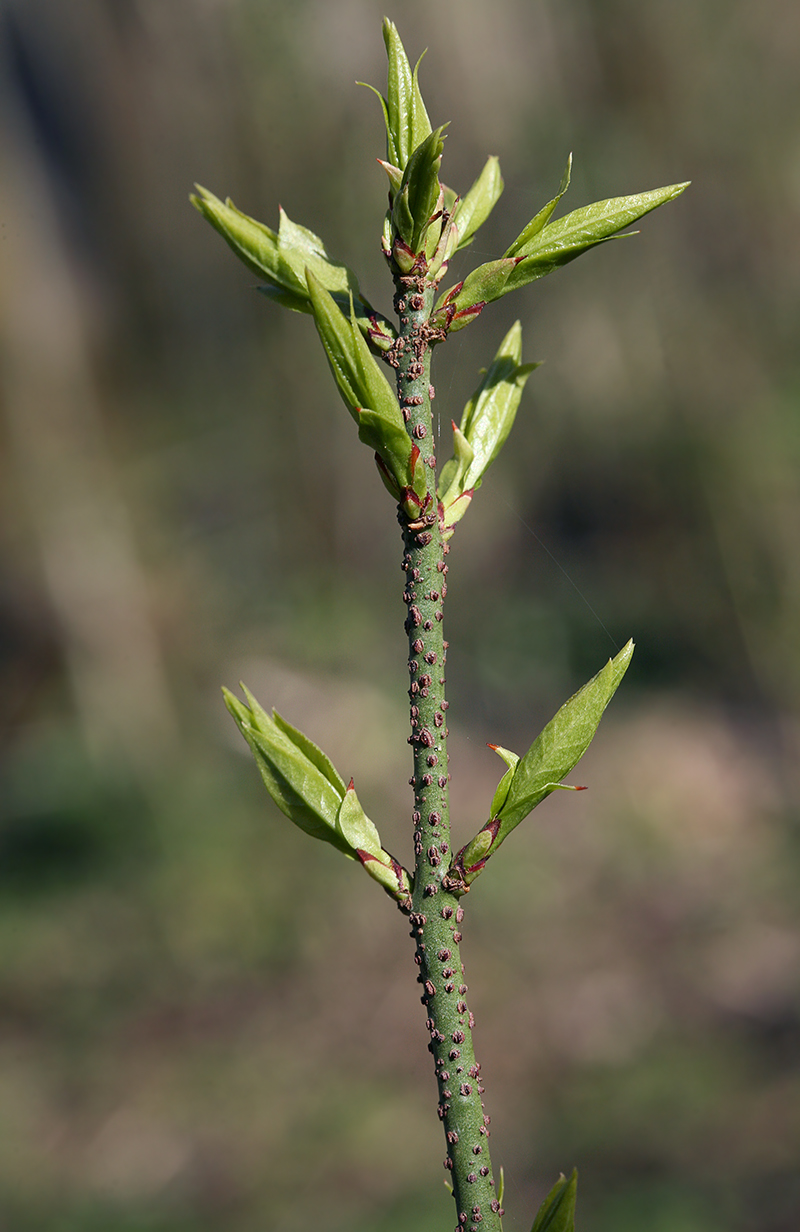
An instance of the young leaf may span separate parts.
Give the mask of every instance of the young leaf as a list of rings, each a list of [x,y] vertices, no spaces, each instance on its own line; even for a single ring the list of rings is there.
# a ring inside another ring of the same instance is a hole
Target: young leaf
[[[474,452],[464,433],[452,420],[454,454],[443,466],[440,474],[438,488],[440,500],[445,510],[464,492],[467,486],[464,480],[474,458]]]
[[[443,882],[445,888],[456,894],[464,894],[511,831],[545,798],[554,791],[565,786],[560,782],[575,766],[587,749],[607,705],[617,688],[629,664],[633,651],[633,642],[629,641],[622,651],[564,705],[542,731],[526,754],[501,780],[492,803],[492,816],[473,839],[455,854]]]
[[[547,796],[574,767],[588,748],[605,709],[617,688],[631,660],[634,644],[630,640],[620,653],[603,667],[600,672],[564,704],[543,730],[517,766],[505,801],[499,812],[500,825],[496,846]]]
[[[413,152],[406,165],[400,189],[395,196],[391,213],[393,235],[399,237],[412,254],[416,255],[423,249],[423,241],[441,194],[438,175],[443,149],[442,128],[437,128]]]
[[[306,273],[310,301],[316,325],[335,380],[344,401],[354,418],[358,421],[358,411],[367,406],[380,417],[402,428],[404,423],[397,399],[377,362],[370,352],[353,316],[349,320],[309,268]]]
[[[478,229],[487,219],[502,193],[504,185],[500,170],[499,161],[496,156],[490,156],[479,176],[463,199],[455,205],[454,217],[458,232],[458,250],[469,245]]]
[[[536,1216],[531,1232],[574,1232],[574,1221],[577,1186],[577,1170],[574,1168],[569,1180],[562,1174],[545,1199]]]
[[[521,326],[518,320],[503,339],[491,365],[485,372],[477,390],[464,409],[460,429],[454,428],[455,456],[444,465],[440,480],[440,499],[445,513],[466,492],[472,493],[480,486],[485,472],[497,456],[512,427],[526,381],[538,364],[521,365]]]
[[[206,189],[197,185],[197,193],[191,196],[192,203],[223,237],[235,253],[252,272],[267,279],[274,289],[296,295],[304,304],[300,311],[310,312],[304,273],[306,267],[310,266],[328,291],[358,291],[357,279],[346,267],[329,259],[321,240],[310,231],[291,222],[281,209],[278,233],[239,210],[229,198],[224,203]]]
[[[399,491],[413,484],[412,447],[396,397],[361,334],[353,316],[348,320],[309,269],[306,275],[315,322],[335,381],[343,399],[358,425],[360,439],[378,454]]]
[[[189,195],[191,203],[223,237],[234,252],[253,273],[268,280],[278,288],[292,292],[304,292],[302,282],[290,274],[288,279],[282,270],[278,250],[278,235],[268,227],[238,210],[230,198],[224,202],[200,185],[195,185],[198,193]]]
[[[275,724],[295,745],[325,776],[340,796],[344,795],[346,788],[345,783],[325,753],[306,735],[287,722],[277,711],[273,709],[272,720]],[[259,704],[246,687],[242,686],[244,692],[252,709],[257,709],[265,714]]]
[[[383,24],[383,34],[388,60],[387,99],[384,106],[387,131],[387,159],[403,171],[413,151],[424,141],[431,131],[431,126],[418,85],[419,60],[412,73],[408,59],[396,27],[389,19],[385,18]]]
[[[566,250],[577,255],[576,248],[581,251],[621,231],[661,205],[673,200],[686,189],[688,181],[629,196],[611,199],[580,208],[562,218],[550,223],[521,248],[517,254],[527,257]]]
[[[350,859],[358,859],[367,872],[404,906],[408,906],[413,880],[407,872],[382,846],[378,830],[362,809],[352,782],[347,787],[329,759],[311,739],[290,724],[275,711],[269,716],[246,687],[242,686],[247,699],[247,706],[227,690],[223,689],[226,704],[250,747],[269,793],[276,804],[293,823],[311,836],[330,843]]]
[[[358,412],[359,439],[374,450],[393,479],[399,494],[405,487],[414,486],[411,465],[412,444],[405,428],[384,419],[368,408],[363,408]],[[424,491],[418,494],[424,497]],[[395,490],[389,488],[393,495]]]
[[[294,311],[312,313],[305,273],[310,268],[319,282],[336,300],[340,308],[347,309],[352,295],[360,331],[367,337],[374,338],[376,328],[387,335],[390,345],[395,333],[393,326],[376,312],[360,294],[358,280],[349,268],[329,257],[321,239],[308,229],[292,222],[281,208],[278,233],[240,211],[229,198],[224,202],[197,184],[197,193],[190,196],[191,202],[221,235],[244,264],[259,277],[268,280],[258,290],[274,302]]]
[[[460,288],[451,288],[443,293],[436,305],[438,323],[440,310],[448,312],[450,333],[462,328],[475,318],[470,311],[549,274],[595,246],[614,238],[621,238],[620,231],[659,206],[679,196],[689,186],[687,182],[627,197],[612,199],[587,206],[545,226],[520,246],[521,237],[511,245],[516,254],[488,262],[472,271]]]
[[[464,488],[477,488],[481,484],[483,475],[499,453],[512,428],[524,387],[531,372],[540,365],[533,363],[521,365],[521,324],[517,320],[503,339],[491,364],[474,394],[466,406],[462,416],[461,429],[473,449],[474,458],[465,475]]]
[[[507,797],[510,784],[520,759],[518,755],[497,745],[489,745],[506,763],[508,768],[502,777],[495,791],[490,810],[490,814],[493,819],[499,812]]]
[[[336,821],[336,829],[350,849],[364,851],[378,858],[382,852],[380,837],[375,826],[365,813],[357,797],[352,780],[341,802]]]
[[[530,242],[538,235],[548,222],[558,204],[568,189],[571,177],[572,155],[570,153],[557,195],[547,203],[526,226],[523,231],[506,252],[504,257],[511,257],[519,255]]]
[[[299,733],[288,734],[255,703],[247,707],[227,690],[223,690],[226,705],[251,748],[266,787],[274,802],[294,824],[313,837],[329,842],[352,859],[355,853],[338,830],[336,824],[343,795],[333,783],[329,774],[321,769],[295,738]]]
[[[358,295],[358,282],[355,276],[345,265],[331,261],[320,238],[307,228],[293,222],[283,209],[279,207],[278,251],[283,270],[290,271],[301,286],[306,286],[306,270],[310,269],[323,286],[332,294],[337,292],[349,298],[349,294]]]

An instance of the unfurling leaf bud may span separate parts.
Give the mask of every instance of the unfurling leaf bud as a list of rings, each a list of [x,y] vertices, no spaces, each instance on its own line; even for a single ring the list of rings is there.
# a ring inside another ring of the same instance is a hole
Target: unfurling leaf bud
[[[356,855],[367,873],[382,886],[403,907],[410,909],[414,880],[409,872],[387,852],[381,851],[379,855],[363,850],[357,850]]]
[[[383,33],[388,59],[388,75],[387,98],[383,97],[374,87],[368,86],[379,98],[383,110],[387,139],[387,162],[403,171],[412,153],[431,132],[431,125],[418,87],[418,76],[419,60],[412,73],[407,56],[395,25],[384,18]]]
[[[672,185],[627,197],[611,199],[584,207],[554,222],[548,221],[568,186],[571,164],[570,159],[562,179],[559,192],[531,221],[508,249],[504,257],[479,266],[468,275],[461,287],[448,289],[436,304],[436,323],[444,314],[445,319],[440,326],[454,331],[470,322],[469,310],[474,307],[480,308],[510,292],[547,275],[597,245],[613,238],[623,238],[618,233],[648,213],[681,194],[689,182]],[[452,307],[454,311],[447,320],[448,311]]]
[[[446,878],[449,890],[457,894],[467,892],[471,883],[479,874],[490,855],[494,854],[511,831],[544,799],[554,791],[564,786],[561,781],[574,767],[586,751],[596,731],[605,709],[625,674],[633,653],[634,643],[630,640],[619,654],[562,706],[521,759],[499,746],[491,746],[507,763],[509,768],[497,788],[491,806],[491,818],[474,839],[455,855]]]
[[[357,859],[400,903],[407,904],[412,883],[410,876],[382,847],[377,828],[365,813],[357,797],[352,779],[347,787],[325,754],[304,734],[290,724],[275,711],[269,716],[243,685],[247,706],[227,690],[223,690],[226,705],[251,749],[268,791],[275,803],[294,824],[313,837],[328,842],[351,859]]]
[[[336,823],[341,803],[346,791],[345,785],[325,755],[305,736],[283,720],[275,711],[270,717],[243,685],[248,705],[243,703],[227,690],[223,690],[226,704],[252,751],[268,791],[274,801],[292,822],[312,836],[330,843],[352,859],[354,851],[337,828]]]
[[[411,250],[415,257],[424,251],[427,232],[441,212],[443,197],[438,177],[443,148],[442,127],[431,133],[412,154],[405,168],[401,185],[395,196],[391,210],[392,236],[398,238]]]
[[[454,425],[454,455],[442,469],[439,485],[439,499],[442,506],[444,528],[452,527],[467,509],[462,500],[466,493],[470,496],[481,485],[483,476],[500,451],[511,430],[526,381],[538,364],[521,364],[521,326],[518,320],[502,341],[490,366],[463,412],[460,429]]]
[[[197,184],[197,193],[190,196],[192,204],[223,237],[242,262],[259,277],[266,279],[266,285],[257,288],[268,298],[291,310],[312,313],[305,271],[309,268],[320,284],[336,301],[344,311],[352,301],[360,331],[372,339],[376,328],[392,342],[396,336],[393,326],[376,312],[361,295],[356,275],[346,266],[329,257],[321,239],[309,230],[291,221],[281,208],[278,232],[239,211],[229,198],[224,202]]]

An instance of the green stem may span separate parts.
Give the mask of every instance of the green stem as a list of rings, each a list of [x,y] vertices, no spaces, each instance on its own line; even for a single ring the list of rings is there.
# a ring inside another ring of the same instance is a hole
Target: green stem
[[[445,560],[448,549],[440,532],[436,496],[436,461],[431,406],[429,317],[435,291],[420,278],[397,276],[395,303],[400,319],[400,335],[394,351],[399,399],[412,441],[418,446],[426,469],[430,502],[414,520],[399,512],[404,542],[405,600],[408,612],[411,736],[413,755],[415,881],[410,919],[423,995],[439,1093],[438,1111],[447,1140],[446,1168],[451,1172],[459,1232],[501,1232],[501,1215],[488,1148],[489,1124],[482,1101],[483,1089],[472,1043],[473,1016],[469,1010],[459,947],[463,912],[458,899],[441,887],[450,859],[449,785],[444,665],[447,646],[443,636],[443,608],[448,570]]]

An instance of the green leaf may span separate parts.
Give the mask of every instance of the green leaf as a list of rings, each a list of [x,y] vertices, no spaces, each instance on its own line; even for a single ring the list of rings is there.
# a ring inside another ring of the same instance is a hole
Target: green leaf
[[[492,751],[496,752],[511,770],[515,770],[521,759],[517,754],[512,751],[507,749],[502,746],[490,744],[486,747],[490,747]]]
[[[326,252],[322,240],[310,230],[292,221],[281,207],[279,207],[278,249],[282,270],[295,279],[301,287],[307,287],[306,272],[309,268],[321,284],[332,294],[338,292],[349,298],[349,294],[358,295],[358,282],[354,274],[343,264],[332,261]]]
[[[502,193],[504,185],[500,170],[499,161],[496,156],[490,156],[480,174],[468,192],[455,208],[454,217],[458,230],[458,251],[471,243],[475,233],[488,217]]]
[[[464,492],[467,486],[464,479],[472,463],[474,456],[474,451],[462,430],[452,421],[454,447],[454,454],[443,467],[439,479],[439,497],[445,510]]]
[[[288,293],[303,302],[297,310],[309,312],[305,273],[306,267],[310,267],[328,292],[358,292],[358,284],[354,274],[343,264],[332,261],[326,252],[322,241],[312,232],[292,222],[281,208],[278,233],[239,210],[229,198],[224,203],[207,190],[197,185],[198,193],[190,198],[194,205],[225,239],[236,254],[252,272],[269,280],[271,290]]]
[[[574,1168],[569,1180],[562,1174],[545,1199],[536,1216],[531,1232],[574,1232],[574,1221],[577,1187],[577,1170]]]
[[[564,704],[543,730],[517,766],[505,801],[499,812],[500,824],[496,846],[547,796],[574,767],[586,751],[594,735],[604,711],[626,671],[633,653],[634,643],[630,640],[620,653],[606,664],[597,675]]]
[[[337,830],[349,848],[362,850],[378,858],[383,854],[379,835],[376,827],[365,813],[359,801],[351,780],[342,800],[336,822]]]
[[[306,735],[287,722],[277,711],[273,709],[272,719],[276,725],[321,772],[328,780],[338,794],[344,795],[346,788],[345,783],[325,753]],[[252,708],[257,707],[261,709],[256,700],[245,686],[241,686]]]
[[[295,825],[313,837],[330,843],[352,858],[355,854],[336,827],[342,796],[330,777],[306,753],[293,728],[291,736],[251,698],[251,705],[246,706],[227,690],[223,690],[226,704],[252,751],[266,787],[274,802]]]
[[[405,167],[401,188],[395,199],[392,211],[392,218],[394,229],[415,253],[421,251],[424,238],[441,193],[438,176],[443,150],[442,127],[430,133],[412,153]]]
[[[674,199],[684,191],[689,182],[685,182],[626,197],[614,198],[583,207],[548,225],[516,254],[526,257],[550,255],[555,256],[562,251],[570,253],[569,259],[590,247],[616,234],[658,207]]]
[[[383,167],[387,174],[390,184],[390,204],[402,186],[403,178],[403,171],[397,167],[384,160],[378,159],[379,164]]]
[[[302,283],[292,277],[287,281],[281,270],[277,234],[268,227],[238,210],[230,198],[223,202],[209,191],[199,185],[195,185],[198,193],[189,195],[191,203],[223,237],[235,253],[251,271],[288,291],[305,291]]]
[[[220,234],[243,263],[260,278],[267,279],[267,284],[257,289],[269,299],[294,311],[312,313],[305,272],[309,268],[320,283],[335,299],[341,309],[348,310],[352,298],[361,332],[370,338],[378,325],[392,339],[395,333],[393,326],[376,312],[360,294],[358,280],[350,268],[328,256],[321,239],[311,231],[291,221],[281,208],[278,233],[240,211],[229,198],[224,203],[207,190],[198,185],[197,192],[190,197],[192,203]]]
[[[466,406],[462,416],[461,429],[474,451],[474,458],[465,475],[464,488],[474,488],[479,486],[486,471],[498,455],[512,428],[524,387],[531,372],[540,365],[533,363],[521,365],[521,324],[517,320],[503,339],[491,364],[474,394]]]
[[[248,705],[244,704],[227,689],[223,689],[225,703],[250,747],[268,791],[274,802],[295,825],[313,837],[329,843],[351,859],[358,859],[370,876],[381,884],[393,898],[409,908],[413,877],[382,847],[378,830],[365,813],[357,797],[352,780],[347,787],[329,759],[313,741],[274,711],[269,716],[246,687],[242,686]]]
[[[573,260],[595,246],[616,239],[626,238],[637,232],[619,232],[659,206],[672,200],[685,190],[688,182],[629,197],[613,199],[582,208],[546,226],[516,257],[518,263],[506,282],[503,293],[508,293],[543,277]]]
[[[384,419],[368,408],[362,408],[358,413],[359,439],[374,450],[381,458],[395,480],[399,490],[413,485],[413,477],[410,464],[412,449],[412,445],[405,428]]]
[[[517,263],[514,259],[501,258],[480,265],[470,273],[460,286],[456,286],[443,292],[436,304],[435,311],[441,308],[452,306],[454,312],[460,312],[479,303],[488,303],[501,297],[504,293],[506,284]],[[451,331],[458,327],[452,325]]]
[[[570,154],[563,174],[558,193],[527,225],[519,236],[505,253],[504,257],[511,257],[519,255],[523,250],[542,230],[548,222],[558,204],[568,189],[571,176],[572,154]]]
[[[560,780],[572,770],[588,747],[606,707],[625,673],[633,652],[633,642],[629,641],[620,653],[562,707],[540,734],[526,754],[514,764],[515,755],[504,749],[501,754],[511,767],[496,789],[491,808],[491,817],[474,838],[454,855],[442,885],[457,895],[465,893],[511,831],[545,798],[556,789],[579,790],[562,784]]]
[[[489,745],[506,763],[508,768],[502,777],[495,791],[490,810],[490,817],[493,818],[497,816],[508,795],[509,787],[520,759],[518,755],[500,746],[494,745]]]
[[[384,105],[387,133],[387,160],[404,171],[412,152],[431,134],[431,126],[418,85],[419,60],[412,73],[406,53],[394,23],[385,17],[383,24],[383,34],[388,60],[387,98]]]
[[[362,849],[357,849],[357,855],[367,873],[383,887],[389,895],[402,905],[407,911],[410,907],[415,878],[388,853],[382,850],[377,856]]]
[[[537,364],[521,365],[521,326],[518,320],[503,339],[491,365],[485,372],[477,390],[464,409],[460,429],[454,428],[454,455],[442,469],[439,485],[440,498],[445,513],[466,493],[471,493],[481,485],[483,476],[500,451],[513,425],[525,383]],[[445,518],[446,526],[455,520]]]
[[[661,205],[679,196],[689,184],[685,182],[628,197],[611,199],[582,208],[544,227],[521,245],[522,235],[511,245],[516,254],[483,264],[471,272],[460,287],[456,286],[444,292],[437,303],[436,310],[448,313],[453,321],[448,325],[452,333],[476,318],[468,312],[476,306],[482,306],[547,275],[597,245],[622,236],[617,233]]]
[[[348,319],[309,268],[306,272],[310,301],[316,325],[334,378],[346,405],[358,423],[358,411],[362,408],[369,408],[381,418],[402,428],[404,423],[397,399],[377,362],[370,352],[353,315]]]

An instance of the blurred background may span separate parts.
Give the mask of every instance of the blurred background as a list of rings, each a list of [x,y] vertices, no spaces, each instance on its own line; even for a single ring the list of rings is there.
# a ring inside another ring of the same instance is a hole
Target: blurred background
[[[385,203],[381,109],[357,79],[384,87],[383,3],[361,0],[3,0],[0,4],[0,797],[0,1228],[9,1232],[345,1232],[438,1232],[453,1225],[406,922],[357,868],[293,829],[271,805],[218,694],[241,679],[327,749],[400,859],[411,860],[400,540],[392,508],[333,388],[310,320],[263,302],[251,277],[187,202],[194,180],[274,226],[280,204],[359,272],[367,296],[385,312],[392,300],[377,242]],[[464,945],[497,1164],[506,1166],[508,1232],[523,1232],[558,1171],[580,1166],[579,1226],[595,1232],[791,1232],[800,1225],[800,933],[797,704],[800,693],[800,10],[794,0],[438,0],[408,0],[390,12],[420,73],[433,124],[451,120],[442,178],[464,192],[490,152],[501,156],[506,194],[455,273],[501,252],[557,186],[570,149],[576,166],[566,207],[692,178],[683,198],[643,221],[639,238],[609,245],[494,307],[435,356],[441,427],[456,418],[507,327],[522,316],[526,359],[547,360],[529,381],[512,444],[496,464],[453,542],[448,624],[455,837],[473,834],[502,769],[486,740],[524,750],[558,705],[632,635],[636,659],[575,779],[592,790],[548,799],[470,895]]]

